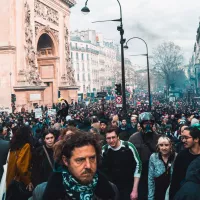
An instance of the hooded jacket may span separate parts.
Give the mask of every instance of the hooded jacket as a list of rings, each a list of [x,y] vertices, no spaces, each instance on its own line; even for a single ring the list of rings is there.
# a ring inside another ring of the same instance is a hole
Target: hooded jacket
[[[200,200],[200,164],[200,156],[193,161],[191,163],[188,168],[186,175],[185,182],[178,192],[176,194],[174,198],[174,200]]]

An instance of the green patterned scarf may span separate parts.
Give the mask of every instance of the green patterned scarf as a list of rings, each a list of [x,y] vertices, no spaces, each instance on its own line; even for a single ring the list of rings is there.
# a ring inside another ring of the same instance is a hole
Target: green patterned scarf
[[[96,173],[91,183],[87,185],[82,185],[76,181],[74,177],[70,174],[68,170],[64,170],[63,172],[62,170],[62,174],[64,187],[67,193],[70,198],[70,199],[75,200],[93,200],[94,190],[97,184],[98,180],[98,174]]]

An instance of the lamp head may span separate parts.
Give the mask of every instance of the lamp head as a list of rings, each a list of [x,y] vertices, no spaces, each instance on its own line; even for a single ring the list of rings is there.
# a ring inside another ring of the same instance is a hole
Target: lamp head
[[[124,49],[128,49],[129,48],[127,44],[124,46]]]
[[[86,4],[85,7],[84,6],[81,10],[84,15],[87,15],[90,11],[90,10],[87,6]]]

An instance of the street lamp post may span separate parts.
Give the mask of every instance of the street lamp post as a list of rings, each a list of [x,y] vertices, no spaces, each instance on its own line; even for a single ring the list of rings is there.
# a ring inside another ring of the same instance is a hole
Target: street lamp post
[[[148,48],[147,43],[142,38],[138,37],[133,37],[131,38],[127,41],[125,46],[123,47],[126,49],[128,49],[128,45],[127,45],[129,41],[133,39],[137,39],[142,40],[145,44],[146,48],[146,52],[148,53],[144,54],[139,54],[142,55],[143,55],[147,57],[147,69],[148,83],[148,91],[149,105],[149,111],[151,111],[151,95],[150,91],[151,93],[150,88],[150,80],[149,65],[149,61]]]
[[[109,20],[99,21],[94,22],[94,23],[98,22],[102,22],[113,21],[118,22],[116,21],[120,22],[120,26],[117,27],[117,29],[120,33],[120,37],[121,53],[121,64],[122,80],[122,90],[123,106],[123,110],[126,115],[126,102],[125,85],[125,74],[124,57],[124,44],[126,40],[123,36],[124,36],[123,22],[122,13],[122,8],[119,0],[116,1],[118,2],[120,9],[120,19]],[[80,10],[85,14],[86,14],[90,12],[90,10],[87,6],[88,0],[85,2],[85,6]]]

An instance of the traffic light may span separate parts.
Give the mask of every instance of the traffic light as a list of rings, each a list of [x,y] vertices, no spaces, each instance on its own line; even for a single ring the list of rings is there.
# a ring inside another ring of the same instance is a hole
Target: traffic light
[[[15,94],[11,94],[11,102],[14,103],[16,102],[16,95]]]
[[[121,84],[115,84],[115,94],[119,96],[122,95],[122,91]]]
[[[62,97],[61,96],[61,93],[59,89],[58,91],[58,98]]]

